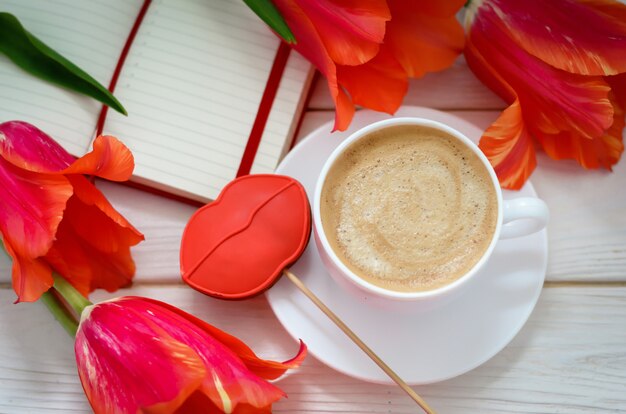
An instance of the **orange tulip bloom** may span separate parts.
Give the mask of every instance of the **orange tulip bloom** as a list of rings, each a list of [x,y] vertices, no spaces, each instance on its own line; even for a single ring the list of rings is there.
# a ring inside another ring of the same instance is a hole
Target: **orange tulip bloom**
[[[464,39],[463,30],[455,16],[466,0],[433,1],[429,0],[366,0],[360,1],[338,0],[273,0],[298,41],[293,47],[316,66],[327,79],[329,91],[336,107],[335,130],[344,130],[350,125],[356,105],[393,114],[398,109],[408,88],[408,77],[419,77],[428,72],[438,71],[450,66],[463,49]]]
[[[155,300],[138,297],[124,297],[85,308],[76,336],[75,351],[78,370],[83,387],[95,414],[174,413],[271,413],[272,403],[285,396],[284,392],[265,380],[278,378],[288,369],[299,367],[306,355],[306,346],[301,342],[300,349],[295,357],[283,363],[259,359],[248,346],[238,339],[175,307]]]
[[[85,296],[97,287],[112,291],[129,283],[135,271],[129,248],[143,240],[143,236],[114,209],[104,196],[83,174],[93,175],[116,181],[128,180],[134,167],[133,157],[129,150],[114,137],[101,136],[95,140],[93,151],[78,159],[74,158],[50,137],[32,125],[22,122],[13,121],[0,124],[0,231],[5,248],[13,260],[12,273],[13,287],[20,301],[35,301],[53,285],[52,270],[60,273]]]
[[[480,147],[490,160],[504,188],[520,189],[536,166],[535,143],[554,159],[574,159],[585,168],[611,168],[619,159],[623,150],[622,135],[626,105],[626,6],[609,0],[485,0],[472,2],[469,7],[465,56],[470,67],[481,81],[487,85],[510,105],[485,132],[480,142]]]

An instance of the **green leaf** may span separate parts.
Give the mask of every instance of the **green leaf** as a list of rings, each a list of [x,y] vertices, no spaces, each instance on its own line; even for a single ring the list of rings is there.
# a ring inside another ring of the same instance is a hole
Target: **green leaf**
[[[296,41],[295,37],[280,13],[271,1],[272,0],[243,0],[247,5],[286,42],[290,44],[295,44]]]
[[[89,96],[127,116],[126,111],[119,101],[103,86],[95,79],[46,45],[24,28],[16,17],[8,13],[0,12],[0,51],[21,68],[34,76],[69,89]]]

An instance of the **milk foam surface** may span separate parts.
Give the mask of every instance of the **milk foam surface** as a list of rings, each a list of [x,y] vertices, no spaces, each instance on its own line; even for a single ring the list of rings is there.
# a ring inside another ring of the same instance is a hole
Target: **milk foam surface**
[[[399,126],[372,133],[353,144],[337,159],[326,178],[322,193],[321,212],[323,226],[332,247],[342,261],[358,275],[373,284],[396,291],[426,291],[449,284],[470,270],[482,256],[490,244],[497,222],[497,196],[488,172],[477,155],[455,138],[437,130],[419,126]]]

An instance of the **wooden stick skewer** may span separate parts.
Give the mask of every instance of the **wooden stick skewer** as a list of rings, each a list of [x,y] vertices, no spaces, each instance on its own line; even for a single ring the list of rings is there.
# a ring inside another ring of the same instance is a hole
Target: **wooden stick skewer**
[[[435,413],[421,397],[411,388],[387,365],[334,313],[311,291],[304,284],[296,275],[287,269],[283,269],[283,274],[289,278],[294,284],[303,293],[323,312],[357,345],[405,392],[423,409],[425,413],[431,414]]]

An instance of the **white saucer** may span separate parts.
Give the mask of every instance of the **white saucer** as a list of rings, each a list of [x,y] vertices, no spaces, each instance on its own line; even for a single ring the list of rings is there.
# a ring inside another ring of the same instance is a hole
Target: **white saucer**
[[[544,231],[521,238],[500,241],[486,266],[472,281],[464,295],[434,308],[426,309],[421,305],[401,310],[385,310],[367,303],[367,298],[348,294],[327,274],[312,239],[301,258],[290,269],[406,382],[413,385],[437,382],[460,375],[484,363],[507,345],[524,325],[536,303],[542,288],[547,266],[547,235]],[[266,295],[271,306],[277,317],[292,337],[304,339],[311,354],[327,365],[343,373],[363,380],[380,383],[392,383],[385,373],[374,363],[305,296],[284,276]],[[358,111],[348,132],[330,134],[333,125],[327,123],[313,132],[290,152],[277,169],[277,173],[295,177],[305,186],[311,200],[317,175],[327,157],[338,144],[354,131],[365,125],[390,116],[369,111]],[[477,142],[482,132],[478,127],[453,115],[425,108],[402,107],[395,116],[418,116],[446,123]],[[520,192],[504,191],[504,198],[537,195],[528,182]]]

